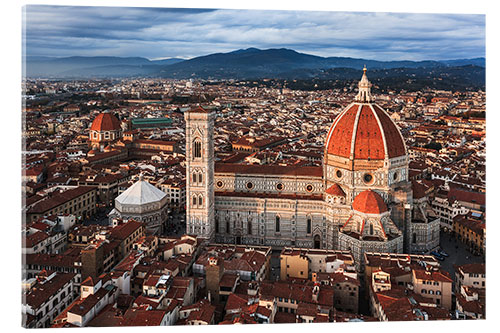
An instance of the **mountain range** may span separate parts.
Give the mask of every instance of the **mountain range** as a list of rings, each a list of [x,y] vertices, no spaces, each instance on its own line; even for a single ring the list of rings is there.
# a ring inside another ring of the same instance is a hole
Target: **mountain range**
[[[397,69],[418,69],[431,73],[435,70],[444,71],[454,68],[472,68],[476,71],[484,71],[485,63],[485,58],[461,59],[438,61],[431,60],[425,61],[381,61],[344,57],[323,57],[302,53],[289,49],[266,49],[248,48],[225,53],[215,53],[186,60],[177,58],[158,60],[151,60],[140,57],[86,57],[76,56],[63,58],[30,56],[25,57],[24,75],[28,78],[84,78],[155,77],[185,79],[189,78],[210,79],[253,79],[266,78],[289,79],[304,79],[322,77],[326,79],[343,78],[341,73],[352,73],[343,69],[355,69],[358,77],[361,70],[365,64],[369,70],[387,70],[392,73],[398,73]]]

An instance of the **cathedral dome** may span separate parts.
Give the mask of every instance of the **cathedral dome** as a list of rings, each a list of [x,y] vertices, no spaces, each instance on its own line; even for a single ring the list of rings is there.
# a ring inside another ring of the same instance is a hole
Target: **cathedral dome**
[[[354,200],[352,204],[352,209],[362,213],[369,214],[381,214],[388,211],[387,205],[385,203],[382,197],[377,193],[371,190],[365,190],[357,195]]]
[[[387,158],[393,158],[407,155],[404,142],[399,130],[386,112],[378,105],[374,103],[370,91],[371,84],[366,77],[366,68],[364,68],[363,76],[359,84],[359,91],[354,103],[345,108],[335,120],[328,133],[326,144],[326,153],[329,155],[338,156],[352,160],[356,159],[367,160],[383,160]]]
[[[119,130],[121,129],[120,125],[120,121],[118,120],[116,116],[109,112],[102,112],[96,117],[92,123],[90,130],[95,131],[114,131]]]

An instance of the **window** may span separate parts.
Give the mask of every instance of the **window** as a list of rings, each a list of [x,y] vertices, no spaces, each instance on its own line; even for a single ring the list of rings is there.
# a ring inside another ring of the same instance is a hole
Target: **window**
[[[193,198],[193,206],[196,206],[197,202],[195,195]]]
[[[307,220],[307,234],[310,234],[312,229],[312,221],[311,217],[308,217]]]
[[[202,157],[201,152],[201,141],[200,143],[199,139],[195,139],[194,144],[194,157],[196,158],[200,158]]]
[[[247,224],[248,232],[247,231],[248,235],[252,235],[252,222],[249,220]]]
[[[275,224],[275,230],[276,232],[280,232],[280,218],[277,214]]]
[[[198,203],[199,201],[199,206],[202,206],[203,204],[203,198],[200,194],[199,198]]]
[[[229,233],[230,233],[230,223],[227,219],[226,224],[226,232]]]
[[[366,184],[370,184],[372,182],[373,178],[373,176],[371,174],[367,173],[365,173],[363,177],[363,179]]]
[[[373,225],[374,224],[370,223],[370,228],[369,226],[370,231],[370,235],[373,235]]]

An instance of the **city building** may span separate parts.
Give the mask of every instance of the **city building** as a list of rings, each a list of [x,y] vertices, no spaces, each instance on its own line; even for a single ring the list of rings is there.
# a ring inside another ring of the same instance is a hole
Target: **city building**
[[[23,302],[22,306],[23,324],[25,328],[49,328],[52,322],[74,299],[73,284],[76,273],[65,273],[42,270],[37,276],[23,281]]]
[[[438,306],[451,310],[452,306],[452,285],[453,281],[447,272],[441,269],[439,270],[432,270],[423,268],[421,269],[412,269],[412,283],[414,292],[422,296],[430,299]]]
[[[89,146],[94,150],[99,151],[103,151],[105,147],[121,138],[122,134],[121,124],[117,117],[109,111],[104,111],[97,116],[93,121],[91,126],[89,130]]]
[[[476,288],[485,288],[486,279],[485,274],[485,264],[474,263],[472,264],[467,264],[453,267],[455,268],[455,293],[458,294],[460,293],[460,287],[465,286]]]
[[[461,241],[475,254],[485,254],[486,246],[486,225],[484,222],[484,217],[482,213],[470,212],[465,215],[458,215],[453,218],[453,229],[456,239]]]
[[[93,278],[89,277],[83,281],[80,287],[80,297],[78,298],[72,303],[58,316],[54,320],[54,325],[51,327],[85,327],[93,318],[97,316],[100,311],[109,304],[113,304],[116,300],[118,296],[118,289],[113,283],[109,274],[103,274],[98,277]]]
[[[42,217],[53,215],[73,214],[79,219],[80,219],[92,216],[96,211],[96,197],[97,191],[96,187],[90,186],[79,186],[64,190],[54,190],[28,208],[26,212],[26,223],[32,222]]]
[[[314,249],[284,248],[280,254],[280,280],[287,280],[291,278],[311,279],[314,273],[333,273],[339,270],[340,268],[348,270],[348,268],[354,266],[354,259],[349,251],[345,251]]]

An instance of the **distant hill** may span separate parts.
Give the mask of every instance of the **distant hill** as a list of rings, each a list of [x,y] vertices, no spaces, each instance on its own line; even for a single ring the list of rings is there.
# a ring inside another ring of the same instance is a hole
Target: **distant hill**
[[[323,57],[302,53],[289,49],[266,49],[248,48],[225,53],[215,53],[186,60],[175,58],[152,61],[142,57],[76,57],[57,58],[43,57],[26,57],[26,77],[67,78],[115,77],[156,77],[185,79],[189,78],[210,79],[249,79],[272,78],[299,79],[319,78],[332,79],[350,79],[354,75],[358,78],[360,69],[365,65],[372,72],[378,71],[374,78],[379,74],[391,77],[416,77],[430,79],[439,77],[444,78],[448,76],[458,80],[465,79],[464,84],[471,82],[484,86],[484,76],[485,58],[480,58],[437,61],[381,61],[344,57]]]
[[[106,76],[119,77],[149,75],[156,72],[160,66],[170,65],[183,60],[177,58],[165,59],[153,61],[140,57],[118,57],[106,56],[90,57],[76,56],[59,58],[53,57],[49,57],[27,56],[26,61],[25,76],[30,77],[45,77],[54,78],[77,77],[101,77]],[[151,70],[148,66],[155,66],[155,70]],[[123,67],[123,71],[118,70]]]
[[[150,61],[150,62],[155,65],[169,65],[177,63],[185,60],[186,59],[176,58],[167,58],[169,59],[165,59]]]

